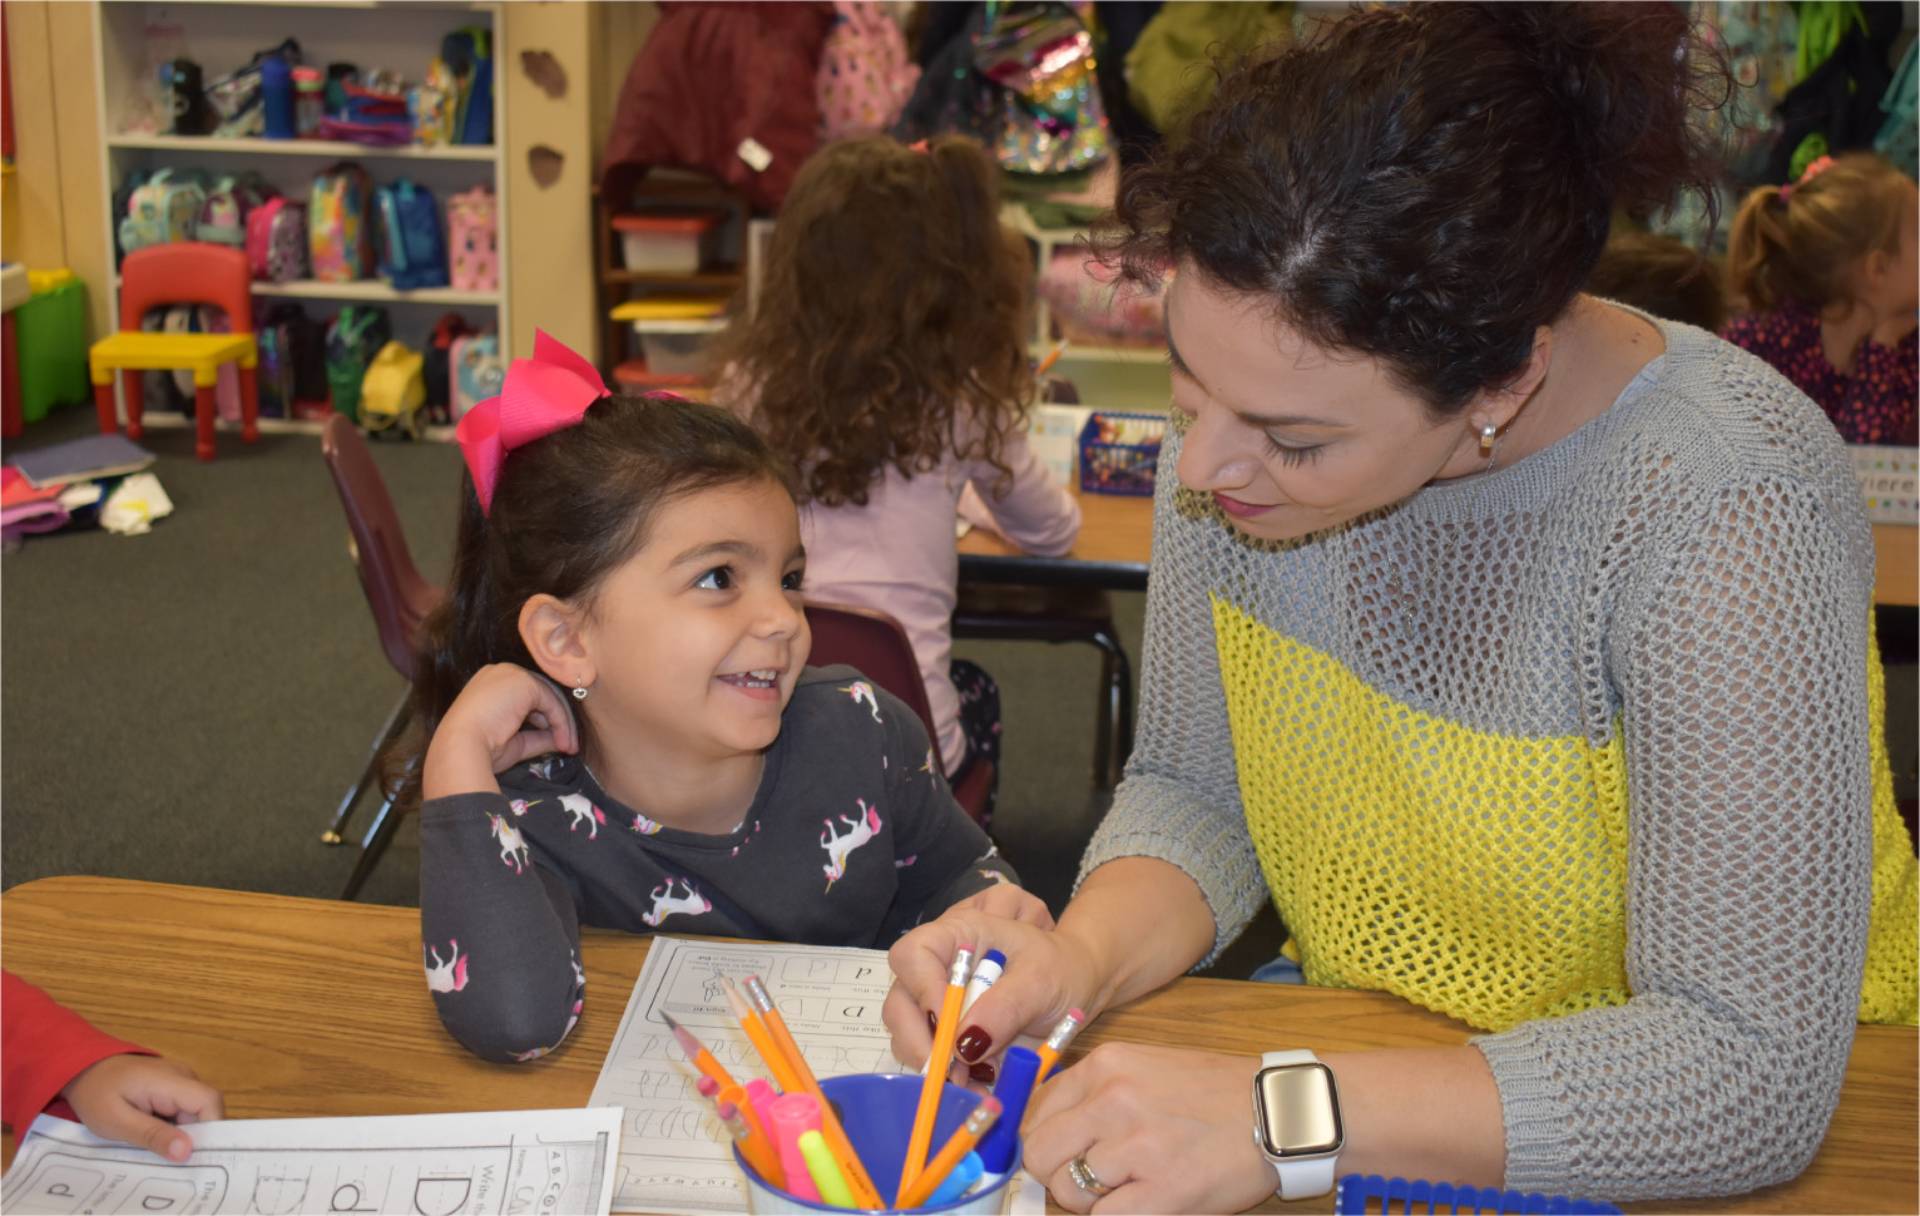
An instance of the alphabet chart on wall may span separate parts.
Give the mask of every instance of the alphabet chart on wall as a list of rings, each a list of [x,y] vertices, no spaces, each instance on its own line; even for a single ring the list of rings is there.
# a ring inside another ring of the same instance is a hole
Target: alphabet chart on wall
[[[619,1109],[588,1109],[312,1119],[230,1120],[193,1125],[194,1153],[187,1163],[174,1163],[144,1150],[100,1139],[76,1123],[43,1115],[30,1128],[0,1189],[0,1205],[9,1213],[257,1214],[406,1212],[434,1216],[522,1213],[608,1213],[622,1120]]]
[[[616,1210],[679,1213],[737,1212],[745,1210],[746,1196],[725,1131],[694,1087],[683,1054],[661,1015],[665,1011],[694,1033],[739,1082],[769,1075],[730,1013],[719,977],[761,976],[816,1076],[907,1071],[894,1059],[880,1010],[892,980],[885,951],[766,943],[692,941],[656,934],[589,1102],[626,1108],[613,1203]]]

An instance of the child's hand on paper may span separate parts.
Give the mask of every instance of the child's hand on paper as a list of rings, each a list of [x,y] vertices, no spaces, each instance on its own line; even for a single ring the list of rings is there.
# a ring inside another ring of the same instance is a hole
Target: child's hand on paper
[[[78,1074],[61,1092],[86,1128],[104,1138],[138,1145],[178,1163],[187,1160],[192,1150],[192,1140],[178,1125],[224,1118],[221,1093],[199,1080],[188,1066],[171,1060],[137,1055],[114,1055],[98,1061]]]
[[[571,708],[550,683],[515,663],[496,663],[481,669],[465,686],[440,722],[429,745],[423,776],[423,797],[431,799],[465,793],[499,791],[494,775],[535,756],[556,752],[571,754],[578,751],[579,739]]]

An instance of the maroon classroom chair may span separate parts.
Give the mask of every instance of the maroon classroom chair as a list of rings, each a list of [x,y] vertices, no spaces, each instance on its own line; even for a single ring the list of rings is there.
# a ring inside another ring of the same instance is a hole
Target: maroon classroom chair
[[[805,608],[812,637],[810,666],[850,665],[902,701],[919,716],[931,741],[937,737],[921,673],[910,641],[902,626],[891,615],[871,609],[806,601]],[[974,762],[951,792],[964,811],[977,822],[985,823],[995,774],[993,764],[983,758]]]
[[[367,789],[377,783],[376,760],[380,752],[406,728],[411,715],[411,692],[417,643],[425,621],[444,599],[445,592],[418,573],[385,484],[358,427],[343,415],[333,414],[325,425],[320,449],[345,511],[349,532],[348,550],[375,622],[384,654],[408,686],[377,735],[361,775],[341,802],[321,840],[330,845],[338,845],[352,812]],[[391,799],[384,799],[361,844],[359,860],[343,891],[342,899],[353,899],[387,847],[399,823]]]

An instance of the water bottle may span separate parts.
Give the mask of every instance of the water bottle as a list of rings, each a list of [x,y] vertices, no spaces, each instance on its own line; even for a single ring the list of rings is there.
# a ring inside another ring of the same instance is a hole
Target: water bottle
[[[264,109],[264,135],[271,139],[293,139],[296,135],[296,129],[292,69],[286,58],[279,54],[271,54],[261,63],[261,84]]]
[[[295,116],[298,135],[302,138],[314,138],[324,116],[324,80],[320,69],[302,66],[293,69],[292,76],[295,95]]]

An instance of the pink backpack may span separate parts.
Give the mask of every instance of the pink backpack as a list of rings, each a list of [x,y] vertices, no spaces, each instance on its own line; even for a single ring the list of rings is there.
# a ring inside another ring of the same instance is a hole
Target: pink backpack
[[[447,205],[447,221],[451,287],[458,290],[485,292],[497,291],[499,286],[497,242],[497,213],[494,195],[487,187],[477,186],[471,190],[450,196]]]
[[[815,82],[823,142],[888,130],[899,117],[919,79],[921,68],[911,61],[903,35],[897,23],[883,11],[883,6],[858,0],[835,0],[836,22],[825,38]]]
[[[253,209],[247,216],[246,250],[252,275],[256,279],[275,282],[284,282],[308,277],[308,232],[304,204],[276,197]]]

